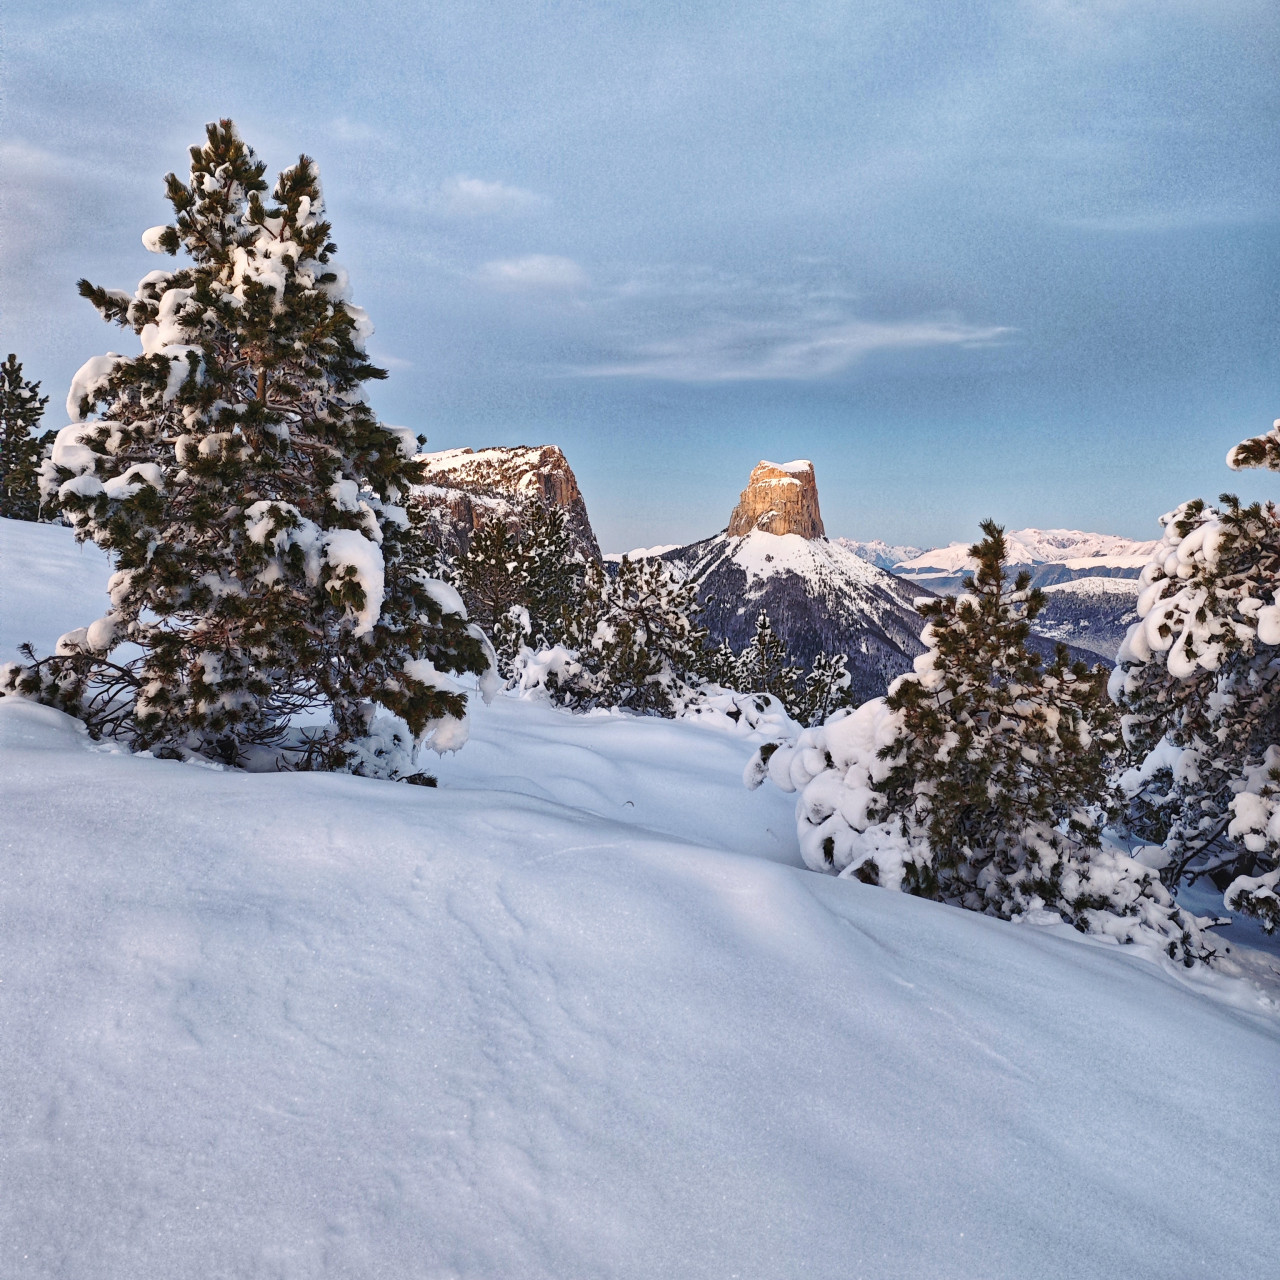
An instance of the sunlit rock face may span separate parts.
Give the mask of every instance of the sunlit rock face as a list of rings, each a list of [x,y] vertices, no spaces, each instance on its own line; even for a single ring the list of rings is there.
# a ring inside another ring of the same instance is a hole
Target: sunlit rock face
[[[467,448],[418,455],[426,483],[414,489],[413,497],[435,524],[435,537],[445,548],[457,553],[465,552],[475,529],[486,520],[498,518],[514,528],[520,527],[523,511],[531,504],[563,507],[572,546],[585,559],[599,560],[600,552],[576,478],[562,450],[554,445],[487,448],[478,451]]]
[[[808,540],[826,537],[821,517],[813,464],[806,459],[780,464],[762,461],[754,468],[733,512],[726,533],[738,538],[757,530],[777,535],[795,534]]]

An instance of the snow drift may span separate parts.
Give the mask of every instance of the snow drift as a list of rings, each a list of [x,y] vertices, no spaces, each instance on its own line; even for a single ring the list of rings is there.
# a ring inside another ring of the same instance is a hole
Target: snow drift
[[[1274,1093],[1280,1025],[1265,992],[1208,974],[1185,979],[1112,946],[1082,944],[1058,930],[1016,926],[802,869],[789,797],[739,784],[753,742],[699,725],[605,714],[575,717],[540,704],[502,698],[476,710],[471,744],[440,764],[437,791],[337,775],[251,775],[121,754],[89,742],[70,719],[28,702],[0,701],[0,768],[6,813],[0,903],[0,1274],[27,1277],[718,1277],[1255,1277],[1280,1242],[1274,1210],[1280,1143]],[[103,592],[64,529],[0,523],[4,652],[17,636],[45,646]],[[44,588],[65,583],[62,606]]]

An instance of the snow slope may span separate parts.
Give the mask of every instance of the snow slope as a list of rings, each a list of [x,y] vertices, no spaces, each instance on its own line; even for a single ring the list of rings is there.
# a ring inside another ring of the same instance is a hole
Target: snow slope
[[[1046,1277],[1255,1277],[1280,1243],[1274,1211],[1280,1132],[1274,1100],[1280,1021],[1262,993],[1242,982],[1170,972],[1133,954],[1037,927],[1012,925],[800,870],[789,796],[739,783],[750,743],[697,725],[563,712],[502,698],[477,713],[471,745],[439,763],[439,790],[322,775],[247,775],[120,754],[88,742],[70,719],[31,704],[0,700],[0,1275],[7,1277],[521,1277]],[[38,645],[101,611],[98,593],[66,574],[62,611],[22,600],[29,569],[48,585],[67,567],[66,530],[0,527],[6,634],[29,631]],[[17,576],[14,543],[36,548]]]
[[[60,634],[89,624],[107,611],[106,582],[111,570],[109,557],[92,543],[77,545],[69,528],[0,518],[0,663],[17,659],[16,646],[30,641],[49,653]]]

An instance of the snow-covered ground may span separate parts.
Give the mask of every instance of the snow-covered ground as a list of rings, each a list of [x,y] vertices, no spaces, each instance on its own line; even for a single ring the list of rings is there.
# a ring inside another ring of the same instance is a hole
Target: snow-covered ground
[[[438,764],[438,790],[323,775],[248,775],[125,755],[88,742],[72,720],[28,703],[0,702],[0,1275],[7,1277],[637,1277],[1259,1277],[1280,1244],[1273,1194],[1280,1172],[1280,1018],[1266,994],[1245,982],[1175,973],[1132,954],[802,871],[788,795],[740,786],[750,743],[699,725],[566,713],[504,698],[476,714],[471,744]],[[55,528],[0,524],[0,662],[17,638],[48,647],[59,632],[99,616],[105,568]]]

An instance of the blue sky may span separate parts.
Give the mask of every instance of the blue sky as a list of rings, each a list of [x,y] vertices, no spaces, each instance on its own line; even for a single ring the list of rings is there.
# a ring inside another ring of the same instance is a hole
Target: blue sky
[[[606,548],[692,540],[720,529],[756,460],[814,459],[828,533],[927,545],[975,536],[979,519],[1155,536],[1157,516],[1184,498],[1232,489],[1251,499],[1280,493],[1274,478],[1228,472],[1226,448],[1280,416],[1280,146],[1280,26],[1271,1],[1012,0],[1008,3],[536,3],[188,4],[8,0],[5,17],[0,175],[0,342],[45,383],[57,414],[72,372],[88,357],[127,342],[74,294],[78,276],[124,288],[156,265],[138,236],[167,215],[161,184],[214,117],[231,116],[274,172],[305,150],[319,161],[340,256],[377,328],[373,349],[392,374],[373,394],[383,418],[427,432],[433,448],[555,441],[569,455]]]

